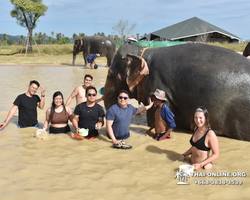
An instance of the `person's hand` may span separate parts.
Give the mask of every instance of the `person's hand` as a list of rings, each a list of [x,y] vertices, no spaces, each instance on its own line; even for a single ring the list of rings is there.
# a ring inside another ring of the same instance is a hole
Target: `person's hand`
[[[43,128],[45,130],[47,130],[48,126],[46,125],[44,125]]]
[[[181,155],[178,160],[178,161],[182,161],[183,162],[185,158],[185,156],[183,155]]]
[[[41,95],[45,95],[45,88],[43,86],[39,87],[41,88]]]
[[[100,122],[99,122],[95,124],[95,129],[98,130],[102,127],[102,123]]]
[[[157,140],[160,141],[161,141],[165,139],[165,137],[161,137]]]
[[[194,169],[195,171],[199,170],[201,168],[201,164],[199,163],[195,163],[194,165],[193,163]]]
[[[80,135],[79,134],[79,129],[81,128],[76,128],[75,132],[76,130],[76,134]]]
[[[8,124],[4,123],[1,123],[0,126],[0,130],[1,130]]]
[[[122,145],[122,141],[114,140],[113,139],[113,144],[115,144]]]
[[[149,129],[144,133],[146,137],[148,135],[151,133],[151,129]]]
[[[150,97],[148,99],[148,104],[150,107],[151,108],[152,107],[154,103],[152,101]]]

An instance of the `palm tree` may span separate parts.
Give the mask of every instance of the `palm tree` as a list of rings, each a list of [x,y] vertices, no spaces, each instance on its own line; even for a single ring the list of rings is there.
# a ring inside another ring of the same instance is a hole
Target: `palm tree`
[[[42,35],[42,39],[44,45],[46,43],[46,39],[47,37],[46,33],[43,33]]]
[[[94,34],[100,36],[105,36],[104,32],[99,32],[97,33]]]
[[[63,37],[62,38],[62,33],[57,33],[56,35],[56,39],[59,44],[60,42]]]
[[[81,37],[85,36],[85,34],[83,33],[79,33],[80,38]]]
[[[52,30],[51,35],[52,39],[54,36],[54,32]]]
[[[38,43],[39,37],[39,36],[36,32],[33,37],[33,38],[36,42],[37,43]]]
[[[77,37],[77,34],[75,32],[72,36],[75,41]]]
[[[176,179],[176,178],[180,181],[181,181],[182,175],[182,171],[177,171],[174,178]]]
[[[183,175],[183,181],[187,181],[188,178],[190,178],[189,174],[188,174],[184,172]]]
[[[52,44],[52,37],[49,36],[48,39],[48,43],[51,44]]]
[[[42,38],[43,40],[42,35],[42,33],[40,31],[38,34],[38,41],[37,42],[38,44],[42,44],[43,42]]]

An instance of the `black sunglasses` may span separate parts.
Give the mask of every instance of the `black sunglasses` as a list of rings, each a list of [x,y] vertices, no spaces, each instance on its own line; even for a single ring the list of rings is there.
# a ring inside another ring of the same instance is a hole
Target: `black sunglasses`
[[[89,94],[87,94],[90,98],[90,96],[94,96],[95,98],[96,94],[87,93]]]
[[[129,98],[127,97],[119,96],[119,99],[122,99],[127,100]]]

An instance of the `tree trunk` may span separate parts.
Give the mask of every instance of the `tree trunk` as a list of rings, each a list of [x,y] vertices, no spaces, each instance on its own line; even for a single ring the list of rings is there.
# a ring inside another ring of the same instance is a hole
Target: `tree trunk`
[[[33,35],[32,34],[33,30],[29,30],[29,40],[28,49],[28,53],[33,53],[32,45]]]

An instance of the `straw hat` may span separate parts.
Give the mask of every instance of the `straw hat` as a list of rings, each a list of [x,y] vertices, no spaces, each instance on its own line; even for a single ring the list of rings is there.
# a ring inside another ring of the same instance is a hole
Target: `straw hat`
[[[165,92],[162,90],[158,89],[157,88],[155,92],[151,92],[150,95],[151,96],[155,96],[158,100],[167,101],[166,97],[165,96]]]

